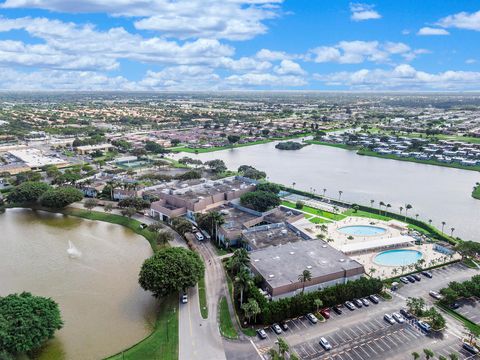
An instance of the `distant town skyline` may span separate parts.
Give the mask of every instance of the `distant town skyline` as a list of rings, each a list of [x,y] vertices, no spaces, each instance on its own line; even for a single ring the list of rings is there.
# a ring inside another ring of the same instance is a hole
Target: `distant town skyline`
[[[383,1],[233,0],[128,0],[87,0],[78,2],[54,0],[0,0],[0,90],[122,90],[135,91],[176,90],[257,90],[392,91],[471,91],[480,89],[480,2],[463,0]]]

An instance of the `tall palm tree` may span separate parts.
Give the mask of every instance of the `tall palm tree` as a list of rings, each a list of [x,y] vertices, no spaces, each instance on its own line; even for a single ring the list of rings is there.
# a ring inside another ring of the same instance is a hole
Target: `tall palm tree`
[[[450,360],[459,360],[459,358],[457,354],[456,353],[453,353],[449,354],[449,356]]]
[[[418,220],[419,214],[417,214],[419,213],[415,214],[415,219]]]
[[[432,225],[433,220],[431,219],[428,220],[429,225]]]
[[[292,187],[294,190],[296,183],[296,182],[292,182]]]
[[[453,233],[455,230],[455,229],[453,226],[451,229],[450,227],[451,233],[451,237],[453,237]]]
[[[399,207],[400,215],[402,215],[402,212],[404,208],[401,206]]]
[[[323,188],[322,192],[323,190],[323,197],[325,197],[325,194],[327,190],[326,188]]]
[[[408,215],[408,210],[412,209],[412,205],[410,204],[406,204],[405,207],[405,222]]]
[[[420,355],[416,352],[412,352],[411,354],[414,360],[418,360],[420,357]]]
[[[371,207],[373,208],[373,203],[374,205],[375,200],[371,199],[373,200],[370,200]]]
[[[428,360],[434,357],[435,355],[433,351],[429,349],[424,349],[423,351],[425,355],[426,359],[427,360]]]
[[[250,263],[250,258],[248,253],[246,249],[242,248],[241,249],[237,249],[233,254],[233,255],[229,260],[229,267],[231,271],[235,274],[239,273],[241,270],[248,267]]]
[[[386,211],[387,213],[387,209],[388,209],[392,207],[391,204],[387,204],[386,207]]]
[[[380,215],[381,211],[382,206],[385,206],[385,203],[382,201],[380,201],[379,204],[379,213]]]
[[[441,224],[442,224],[442,233],[444,233],[444,228],[446,224],[445,220],[444,222],[443,220]]]
[[[243,295],[245,290],[248,290],[248,286],[249,287],[251,282],[251,278],[250,274],[246,268],[243,268],[237,275],[235,278],[235,283],[240,292],[240,306],[242,306],[243,302]]]
[[[304,293],[305,285],[306,282],[311,280],[312,279],[312,275],[310,271],[307,269],[305,269],[298,277],[298,279],[301,283],[302,281],[302,293]]]
[[[343,193],[343,191],[341,190],[338,191],[339,197],[339,202]]]

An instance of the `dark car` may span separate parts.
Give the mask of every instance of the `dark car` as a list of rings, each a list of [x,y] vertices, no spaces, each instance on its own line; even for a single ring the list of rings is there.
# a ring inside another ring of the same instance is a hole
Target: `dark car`
[[[417,274],[412,274],[412,277],[417,281],[421,281],[421,277]]]
[[[354,299],[353,302],[354,303],[356,307],[361,308],[363,305],[362,301],[358,299]]]
[[[345,305],[348,309],[352,311],[355,310],[355,306],[352,302],[348,301],[344,303],[346,304]]]
[[[460,306],[460,304],[456,302],[455,302],[451,304],[450,307],[452,309],[458,309]]]
[[[340,315],[342,314],[342,310],[337,306],[333,306],[332,309],[336,314]]]
[[[416,281],[414,277],[410,275],[409,275],[406,277],[409,282],[414,283],[416,282],[414,281]]]
[[[463,343],[462,347],[469,352],[473,354],[478,354],[479,352],[479,350],[475,347],[472,345],[467,343]]]
[[[289,330],[289,328],[288,324],[284,321],[280,323],[280,327],[281,327],[283,331],[285,331]]]
[[[431,272],[427,271],[422,271],[421,274],[428,278],[431,278],[429,279],[433,278],[433,274]]]
[[[400,310],[400,314],[404,316],[407,319],[412,319],[414,318],[413,314],[411,314],[407,309],[403,309],[403,308]]]
[[[375,295],[370,295],[369,298],[372,303],[377,304],[379,303],[379,298]]]

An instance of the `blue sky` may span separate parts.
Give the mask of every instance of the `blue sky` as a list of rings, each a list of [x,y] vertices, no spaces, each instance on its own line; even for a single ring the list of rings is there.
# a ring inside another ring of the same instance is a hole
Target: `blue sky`
[[[53,0],[0,0],[0,90],[228,90],[232,89],[394,91],[465,91],[480,90],[480,0],[453,0],[351,1],[335,0],[94,0],[75,1]]]

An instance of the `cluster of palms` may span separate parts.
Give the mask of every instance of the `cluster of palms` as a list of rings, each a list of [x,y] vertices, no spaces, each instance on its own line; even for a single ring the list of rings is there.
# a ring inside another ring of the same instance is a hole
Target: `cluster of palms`
[[[295,354],[290,352],[290,348],[287,342],[281,337],[280,336],[277,340],[278,350],[271,348],[268,353],[268,354],[272,360],[284,360],[288,358],[289,360],[297,360],[299,359]],[[287,356],[288,353],[288,357]]]
[[[425,355],[425,359],[427,360],[432,359],[435,357],[435,353],[431,350],[426,348],[427,349],[423,349],[423,354]],[[458,360],[459,358],[457,354],[453,353],[449,354],[448,359],[445,357],[441,355],[438,358],[438,360]],[[414,360],[418,360],[422,357],[421,356],[418,352],[412,352],[411,354]]]
[[[437,265],[445,263],[452,260],[454,254],[449,254],[435,259],[431,259],[428,263],[424,258],[420,259],[415,263],[407,265],[403,265],[400,267],[391,269],[394,276],[403,274],[411,272],[415,270],[420,271],[425,267],[429,268]]]

